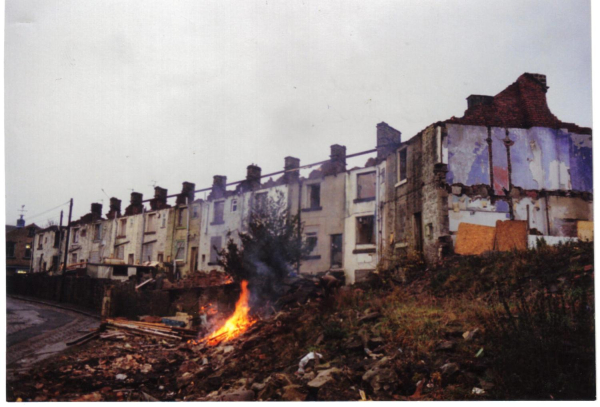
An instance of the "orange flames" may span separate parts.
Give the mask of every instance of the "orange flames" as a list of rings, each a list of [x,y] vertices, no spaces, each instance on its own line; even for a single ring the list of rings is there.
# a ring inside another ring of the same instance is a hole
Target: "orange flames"
[[[221,342],[225,342],[235,338],[247,331],[250,326],[254,324],[255,321],[248,315],[250,309],[248,304],[250,295],[248,288],[247,290],[248,281],[242,281],[241,286],[241,294],[236,304],[235,311],[231,317],[226,321],[222,327],[206,338],[209,345],[214,346]]]

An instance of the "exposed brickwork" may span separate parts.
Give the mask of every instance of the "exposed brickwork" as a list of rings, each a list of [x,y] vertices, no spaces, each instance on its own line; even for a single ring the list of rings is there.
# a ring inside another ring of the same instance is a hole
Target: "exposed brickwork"
[[[463,117],[459,118],[453,117],[445,122],[458,124],[520,128],[542,127],[557,128],[565,128],[574,133],[585,134],[592,134],[591,129],[577,126],[576,124],[563,122],[558,119],[550,110],[547,104],[546,95],[547,87],[544,75],[524,73],[516,81],[494,97],[490,104],[486,103],[476,104],[467,109]]]

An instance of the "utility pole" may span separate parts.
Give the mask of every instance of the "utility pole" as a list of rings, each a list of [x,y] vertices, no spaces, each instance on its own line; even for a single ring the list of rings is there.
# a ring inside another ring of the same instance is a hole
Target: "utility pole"
[[[68,220],[67,226],[67,231],[65,247],[64,260],[64,266],[62,274],[60,291],[59,302],[62,302],[63,298],[65,278],[67,269],[67,263],[68,251],[70,235],[70,226],[72,214],[73,198],[71,198],[70,201]],[[61,222],[62,224],[62,219]]]
[[[63,265],[64,263],[63,275],[65,274],[67,266],[68,249],[69,245],[70,235],[70,225],[72,216],[73,198],[71,198],[70,201],[68,220],[66,227],[67,229],[66,240],[64,258]],[[62,211],[61,213],[61,224],[62,222]]]
[[[58,243],[58,248],[57,261],[56,268],[55,272],[58,272],[60,268],[61,250],[63,236],[62,232],[63,214],[63,210],[61,210],[60,215],[60,219],[58,231],[59,236]]]

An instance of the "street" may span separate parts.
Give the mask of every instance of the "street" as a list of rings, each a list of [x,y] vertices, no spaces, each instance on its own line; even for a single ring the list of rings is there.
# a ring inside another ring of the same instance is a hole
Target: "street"
[[[7,378],[11,378],[15,373],[25,371],[35,363],[67,348],[66,343],[88,332],[99,325],[99,320],[78,313],[37,303],[29,302],[7,297]]]

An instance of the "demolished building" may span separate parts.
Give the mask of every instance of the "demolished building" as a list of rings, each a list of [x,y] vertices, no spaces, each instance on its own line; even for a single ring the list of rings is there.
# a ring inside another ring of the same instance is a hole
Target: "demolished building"
[[[495,96],[472,95],[467,98],[468,108],[463,116],[432,124],[399,147],[395,154],[388,158],[388,204],[385,219],[391,231],[389,238],[394,251],[412,249],[423,252],[427,260],[432,261],[453,250],[461,223],[492,227],[499,221],[526,221],[529,239],[535,241],[539,235],[551,242],[577,237],[588,231],[593,220],[592,199],[592,142],[591,129],[560,121],[549,110],[546,99],[547,85],[545,75],[524,73],[517,81]]]
[[[196,190],[194,183],[184,182],[181,193],[169,196],[166,189],[155,187],[154,198],[144,201],[141,193],[132,192],[129,205],[121,215],[121,200],[111,197],[110,212],[102,219],[100,204],[92,204],[92,212],[71,224],[68,267],[83,263],[97,267],[96,277],[127,278],[152,263],[167,265],[180,278],[198,271],[222,270],[218,262],[218,254],[231,238],[239,242],[238,233],[247,231],[248,214],[263,207],[269,198],[283,199],[290,214],[297,215],[303,228],[303,238],[313,250],[293,266],[298,273],[309,275],[333,274],[350,283],[362,280],[382,262],[411,251],[421,253],[430,263],[452,253],[474,254],[497,249],[526,248],[542,238],[551,243],[573,239],[593,239],[592,130],[561,121],[549,111],[546,99],[548,88],[545,75],[525,73],[496,96],[470,95],[464,116],[433,123],[413,137],[403,140],[400,132],[383,121],[376,125],[376,149],[348,155],[344,145],[331,145],[328,161],[301,166],[298,158],[285,156],[284,171],[265,175],[257,164],[248,165],[245,180],[228,184],[226,175],[214,175],[212,187]],[[376,153],[361,167],[347,168],[347,158]],[[499,242],[500,236],[520,236],[507,243]],[[205,199],[195,199],[196,192],[210,192]],[[301,176],[300,169],[312,169],[307,176]],[[176,198],[172,206],[167,203],[167,198]]]

